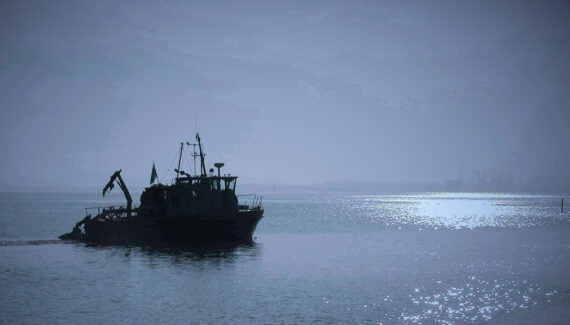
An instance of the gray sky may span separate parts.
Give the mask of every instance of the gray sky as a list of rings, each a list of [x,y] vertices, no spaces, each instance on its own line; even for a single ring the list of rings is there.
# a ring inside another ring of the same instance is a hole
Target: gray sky
[[[148,180],[153,160],[162,178],[177,153],[179,142],[193,140],[195,112],[207,155],[206,163],[226,162],[225,172],[239,175],[244,183],[304,184],[333,180],[361,180],[399,182],[432,182],[456,177],[477,170],[528,178],[538,175],[567,174],[570,163],[570,7],[567,2],[527,1],[371,2],[296,1],[268,2],[219,1],[158,3],[149,1],[1,1],[0,10],[0,186],[100,186],[114,170],[121,168],[129,186],[143,186]]]

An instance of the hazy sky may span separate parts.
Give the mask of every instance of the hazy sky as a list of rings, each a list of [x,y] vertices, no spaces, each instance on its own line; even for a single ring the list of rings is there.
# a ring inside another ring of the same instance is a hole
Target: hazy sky
[[[273,2],[215,1],[193,2],[171,1],[1,1],[0,5],[0,186],[102,186],[114,170],[121,168],[129,186],[147,184],[153,160],[162,178],[178,152],[180,141],[193,141],[195,112],[209,163],[226,162],[225,172],[241,176],[241,182],[303,184],[332,180],[363,180],[397,182],[427,182],[455,178],[475,170],[506,173],[520,178],[570,172],[570,6],[567,1],[469,1],[427,2],[289,1]]]

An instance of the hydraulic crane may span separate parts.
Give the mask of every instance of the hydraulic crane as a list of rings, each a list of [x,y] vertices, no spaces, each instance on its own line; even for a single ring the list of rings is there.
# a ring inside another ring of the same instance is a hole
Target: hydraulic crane
[[[120,174],[122,170],[118,170],[111,176],[110,180],[104,188],[102,193],[104,198],[106,193],[111,191],[114,187],[114,183],[115,179],[117,181],[117,185],[120,187],[124,194],[127,201],[127,217],[131,217],[132,202],[132,198]]]

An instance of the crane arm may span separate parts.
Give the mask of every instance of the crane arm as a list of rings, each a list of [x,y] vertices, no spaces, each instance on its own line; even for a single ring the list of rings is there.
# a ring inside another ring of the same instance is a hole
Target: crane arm
[[[132,198],[125,183],[124,182],[120,174],[122,170],[118,170],[111,176],[109,181],[106,185],[103,190],[103,196],[114,188],[114,183],[116,179],[117,183],[123,192],[125,197],[127,201],[127,212],[128,216],[130,216],[132,205]]]

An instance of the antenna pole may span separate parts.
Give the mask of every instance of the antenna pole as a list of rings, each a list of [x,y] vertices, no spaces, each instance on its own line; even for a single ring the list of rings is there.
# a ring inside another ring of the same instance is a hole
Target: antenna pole
[[[201,142],[200,137],[198,133],[196,133],[196,139],[198,143],[200,155],[201,163],[201,176],[207,176],[204,159],[204,154],[202,150]]]
[[[176,178],[178,178],[180,172],[181,158],[182,158],[183,146],[183,144],[185,143],[181,142],[180,152],[179,156],[178,167],[176,171],[177,173]]]
[[[193,154],[192,154],[194,166],[194,176],[197,176],[196,169],[196,159],[198,155],[196,151],[196,145],[197,145],[196,143],[192,143],[193,147]]]

